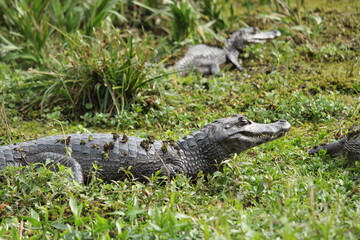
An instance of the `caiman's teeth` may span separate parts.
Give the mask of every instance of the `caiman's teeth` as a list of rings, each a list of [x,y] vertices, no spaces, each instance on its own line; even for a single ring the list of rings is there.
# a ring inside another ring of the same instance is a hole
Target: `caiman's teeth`
[[[280,132],[272,134],[270,133],[266,133],[258,135],[253,135],[244,133],[245,136],[253,138],[268,138],[273,139],[278,138],[282,136],[287,134],[287,131],[285,130],[281,131],[278,131]]]
[[[287,132],[286,131],[282,131],[276,134],[264,134],[251,136],[251,137],[256,138],[261,138],[270,137],[268,138],[273,139],[279,137],[279,136],[287,134]]]
[[[260,135],[256,135],[251,137],[258,138],[262,138],[267,137],[274,138],[275,136],[276,135],[268,134],[262,134]]]

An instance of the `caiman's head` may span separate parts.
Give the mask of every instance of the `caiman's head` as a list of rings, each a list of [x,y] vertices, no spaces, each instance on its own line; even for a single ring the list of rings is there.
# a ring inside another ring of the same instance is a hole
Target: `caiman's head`
[[[262,32],[257,28],[251,27],[247,27],[249,28],[243,28],[233,33],[230,38],[226,40],[226,42],[227,46],[230,50],[235,49],[239,50],[244,48],[247,45],[253,43],[264,43],[271,40],[281,36],[281,35],[280,31],[276,30],[266,32]]]
[[[268,124],[261,124],[253,122],[245,117],[236,114],[231,117],[227,118],[219,119],[212,124],[216,127],[212,129],[212,133],[217,142],[224,150],[230,154],[235,153],[239,153],[243,151],[266,142],[268,142],[279,138],[285,135],[289,131],[291,127],[290,123],[285,120],[280,120],[276,122]]]
[[[353,126],[346,135],[339,140],[338,141],[322,145],[316,146],[315,146],[309,150],[308,149],[308,154],[312,155],[319,152],[320,150],[324,150],[332,157],[339,157],[343,155],[344,151],[344,147],[346,143],[346,142],[351,141],[356,138],[358,137],[359,139],[360,135],[360,126]]]

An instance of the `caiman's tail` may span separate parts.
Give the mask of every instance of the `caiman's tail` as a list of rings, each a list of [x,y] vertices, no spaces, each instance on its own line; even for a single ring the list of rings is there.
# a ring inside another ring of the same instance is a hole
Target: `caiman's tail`
[[[4,151],[0,148],[0,178],[3,176],[2,172],[3,170],[6,166],[6,160]]]
[[[0,145],[0,178],[3,174],[3,170],[8,166],[20,166],[14,159],[14,157],[13,152],[11,148],[7,146],[3,146],[2,148]]]

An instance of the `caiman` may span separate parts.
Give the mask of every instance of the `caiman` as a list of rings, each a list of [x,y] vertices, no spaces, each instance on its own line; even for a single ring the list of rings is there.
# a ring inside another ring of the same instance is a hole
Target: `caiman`
[[[314,147],[309,150],[308,153],[312,155],[322,150],[326,151],[326,153],[332,157],[342,157],[342,156],[346,157],[346,158],[350,164],[355,162],[356,161],[360,161],[360,126],[355,126],[343,137],[340,140],[326,144]]]
[[[223,48],[214,47],[203,44],[195,45],[190,47],[184,57],[177,61],[173,67],[175,71],[179,72],[180,75],[185,76],[191,71],[196,71],[206,75],[217,74],[220,70],[220,66],[227,62],[231,62],[235,66],[242,72],[242,68],[238,61],[240,51],[242,51],[247,45],[257,43],[264,43],[281,36],[280,31],[276,30],[265,32],[253,27],[249,27],[247,28],[242,28],[232,34],[229,39],[226,39]]]
[[[0,147],[0,176],[3,169],[8,166],[24,166],[35,163],[45,163],[51,161],[71,168],[74,180],[81,182],[87,182],[91,175],[94,164],[98,165],[97,177],[106,180],[121,180],[128,177],[143,181],[159,171],[170,178],[180,173],[190,177],[196,177],[201,170],[204,174],[213,173],[221,163],[235,153],[239,153],[255,146],[280,138],[288,132],[291,126],[285,119],[269,124],[259,124],[237,114],[231,117],[223,118],[205,126],[176,142],[155,140],[153,137],[143,138],[121,135],[116,133],[108,134],[99,133],[89,134],[70,134],[46,137],[16,144]]]

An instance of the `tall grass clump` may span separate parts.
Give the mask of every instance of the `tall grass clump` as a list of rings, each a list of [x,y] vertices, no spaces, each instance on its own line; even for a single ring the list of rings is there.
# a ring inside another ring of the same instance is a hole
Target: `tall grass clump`
[[[48,0],[35,0],[37,1],[21,0],[10,1],[0,0],[0,13],[3,17],[1,18],[0,39],[1,44],[0,49],[3,53],[6,60],[19,59],[26,60],[42,64],[44,59],[43,50],[46,44],[46,42],[51,32],[50,27],[47,23],[49,21],[49,17],[45,12],[49,2]]]
[[[274,12],[270,14],[260,14],[259,16],[267,18],[271,20],[275,20],[281,22],[281,28],[284,33],[291,35],[298,35],[299,40],[303,41],[309,36],[314,39],[318,38],[319,34],[322,30],[324,21],[319,14],[315,13],[312,14],[306,13],[306,2],[303,0],[285,1],[281,0],[277,0],[273,1],[264,0],[259,4],[266,5]],[[244,4],[248,9],[249,14],[254,6],[253,1],[246,0]]]
[[[171,8],[171,15],[170,40],[176,43],[180,43],[187,39],[188,39],[194,43],[205,42],[209,37],[218,38],[212,28],[215,23],[220,19],[221,8],[219,9],[209,7],[209,3],[206,5],[207,0],[202,6],[197,5],[194,3],[189,4],[189,2],[185,0],[172,3]],[[213,14],[219,19],[208,19],[204,18],[201,12],[204,12],[208,14]]]
[[[177,1],[164,1],[163,6],[160,0],[154,1],[145,0],[141,1],[129,1],[127,5],[122,4],[118,10],[121,14],[121,15],[126,17],[127,24],[153,31],[157,35],[166,33],[169,41],[173,43],[182,45],[186,42],[196,43],[203,42],[211,38],[217,37],[214,32],[226,28],[228,22],[228,18],[225,14],[225,10],[230,10],[233,18],[233,7],[231,3],[229,7],[229,0],[216,0],[194,1],[185,0]],[[115,23],[116,27],[120,25]]]
[[[66,107],[72,111],[82,112],[91,111],[99,113],[118,114],[124,110],[130,102],[132,102],[139,92],[160,76],[153,76],[152,68],[146,65],[147,61],[152,58],[154,53],[149,45],[149,39],[139,40],[134,38],[131,32],[127,31],[123,32],[117,29],[113,28],[110,30],[98,30],[92,38],[79,34],[72,36],[62,32],[67,37],[67,42],[64,46],[61,52],[54,63],[58,71],[51,73],[45,72],[34,72],[44,76],[43,80],[37,82],[33,82],[32,87],[37,89],[42,88],[42,93],[38,99],[34,100],[33,105],[40,102],[43,108],[57,106]]]
[[[201,12],[204,16],[204,17],[208,22],[213,21],[215,21],[214,25],[213,25],[215,30],[221,30],[225,28],[226,24],[224,19],[223,18],[223,14],[224,10],[227,6],[229,4],[228,1],[220,0],[205,0],[201,2],[200,1],[200,6]],[[233,11],[233,7],[232,5],[228,7]]]
[[[197,11],[193,8],[193,6],[186,1],[184,0],[177,2],[173,3],[171,7],[171,11],[173,15],[173,19],[171,31],[171,39],[174,41],[179,41],[183,40],[189,36],[190,34],[194,32],[196,27],[199,16]]]
[[[115,11],[117,6],[120,1],[116,0],[108,0],[78,1],[67,0],[63,1],[59,0],[50,0],[49,14],[51,17],[52,23],[59,28],[60,28],[69,33],[77,30],[81,30],[83,34],[87,35],[91,35],[96,28],[101,26],[102,21],[106,19],[109,15],[114,15],[120,19],[125,20],[123,16]]]
[[[67,0],[63,1],[57,0],[14,0],[10,1],[4,0],[0,0],[0,21],[1,25],[0,30],[0,50],[4,60],[25,60],[31,64],[36,64],[41,66],[46,64],[48,55],[46,50],[54,42],[54,38],[50,38],[53,42],[49,43],[50,36],[56,33],[51,26],[52,25],[57,27],[68,33],[79,31],[86,35],[91,35],[95,29],[99,27],[104,20],[110,15],[114,15],[119,18],[123,17],[114,10],[119,1],[113,0],[103,0],[83,1],[79,0],[71,1]]]

